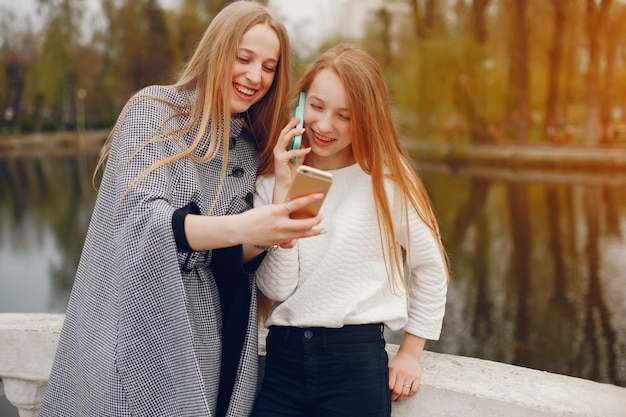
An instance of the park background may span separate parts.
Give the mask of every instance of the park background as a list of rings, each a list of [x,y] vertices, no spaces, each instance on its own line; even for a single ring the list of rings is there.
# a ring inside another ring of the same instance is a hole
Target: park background
[[[283,18],[293,42],[294,79],[317,53],[341,40],[354,42],[369,51],[383,67],[401,133],[432,198],[453,272],[441,341],[426,344],[429,350],[504,362],[626,387],[626,163],[611,163],[626,150],[626,4],[617,0],[270,0],[265,2]],[[96,195],[91,182],[98,150],[127,98],[145,85],[173,83],[213,15],[227,2],[201,0],[81,0],[0,0],[0,312],[64,312]],[[535,167],[507,157],[514,150],[532,150],[551,159]],[[488,149],[489,162],[468,160],[466,152]],[[570,167],[562,162],[582,153],[584,161]]]
[[[543,141],[592,144],[624,143],[625,83],[624,50],[626,5],[619,0],[337,0],[317,1],[275,0],[273,5],[286,22],[293,38],[296,77],[310,58],[338,40],[353,40],[375,56],[384,70],[405,136],[422,140],[470,141],[474,143]],[[205,0],[165,0],[166,9],[156,0],[24,0],[32,5],[32,11],[25,16],[22,7],[5,5],[0,12],[0,130],[3,134],[110,128],[129,94],[149,84],[172,84],[210,20],[225,1]],[[315,10],[319,18],[288,17],[292,9]]]

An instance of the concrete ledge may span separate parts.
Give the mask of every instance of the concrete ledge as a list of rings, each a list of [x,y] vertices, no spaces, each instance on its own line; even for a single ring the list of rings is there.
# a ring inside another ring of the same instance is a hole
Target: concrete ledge
[[[418,395],[402,403],[394,404],[393,417],[405,417],[422,415],[432,417],[502,417],[586,416],[591,417],[626,417],[626,388],[531,369],[490,361],[424,351],[422,362],[423,379],[422,386]],[[397,345],[391,345],[387,349],[391,357],[397,350]]]
[[[431,417],[545,417],[549,416],[626,417],[626,388],[484,360],[429,352],[425,352],[422,360],[423,376],[422,386],[418,395],[401,403],[394,404],[392,413],[394,417],[426,416]],[[10,402],[19,408],[21,417],[36,416],[42,400],[63,320],[63,315],[37,314],[0,314],[0,395],[4,392]],[[264,355],[265,332],[261,331],[260,355]],[[397,352],[397,344],[386,347],[391,357]]]

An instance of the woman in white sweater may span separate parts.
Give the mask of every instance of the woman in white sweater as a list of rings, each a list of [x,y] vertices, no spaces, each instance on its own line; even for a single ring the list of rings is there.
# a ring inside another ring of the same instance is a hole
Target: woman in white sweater
[[[286,244],[269,252],[257,272],[257,284],[264,295],[276,302],[264,322],[269,329],[265,375],[252,416],[390,416],[391,401],[400,401],[418,392],[421,376],[420,360],[426,339],[439,339],[445,307],[448,273],[437,223],[424,186],[412,167],[399,141],[383,77],[378,65],[367,53],[353,46],[341,44],[324,53],[311,65],[297,85],[297,90],[307,94],[304,116],[305,129],[295,129],[296,118],[283,131],[274,151],[275,167],[268,167],[267,173],[295,173],[284,168],[292,157],[302,155],[286,149],[292,136],[304,132],[304,141],[311,151],[298,162],[333,173],[333,183],[321,209],[323,233],[317,237],[298,241],[289,249]],[[285,202],[288,182],[281,178],[276,187],[274,176],[268,174],[259,178],[255,205]],[[397,355],[389,362],[384,347],[383,325],[394,331],[403,330],[404,335]]]

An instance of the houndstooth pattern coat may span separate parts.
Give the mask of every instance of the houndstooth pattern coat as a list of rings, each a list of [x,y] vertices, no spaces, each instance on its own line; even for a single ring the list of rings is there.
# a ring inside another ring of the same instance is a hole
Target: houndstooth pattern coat
[[[187,105],[193,98],[193,92],[182,92],[166,87],[152,86],[137,94],[125,108],[123,122],[118,125],[79,264],[40,417],[151,416],[214,416],[219,382],[221,351],[221,314],[216,284],[209,264],[213,251],[178,253],[172,227],[172,215],[176,209],[194,203],[207,215],[217,193],[223,153],[209,163],[197,163],[186,158],[157,169],[122,199],[123,195],[134,178],[155,162],[180,151],[172,140],[153,143],[135,153],[147,136],[172,115],[174,110],[157,100],[139,98],[146,95],[157,97],[178,105]],[[254,144],[241,130],[244,121],[233,119],[227,178],[211,215],[235,214],[249,209],[258,165]],[[248,415],[256,392],[258,358],[256,304],[253,275],[249,275],[250,307],[247,330],[227,416],[240,417]],[[178,128],[184,120],[173,118],[167,122],[167,128]],[[192,132],[183,139],[191,142],[196,132]]]

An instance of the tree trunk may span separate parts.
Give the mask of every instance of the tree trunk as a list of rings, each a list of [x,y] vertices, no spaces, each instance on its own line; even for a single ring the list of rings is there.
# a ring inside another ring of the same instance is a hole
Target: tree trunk
[[[601,113],[600,102],[600,60],[602,53],[600,40],[607,18],[611,6],[612,0],[602,0],[598,6],[595,0],[586,0],[586,10],[587,32],[589,43],[588,55],[589,57],[589,65],[587,75],[587,95],[586,100],[587,110],[585,130],[585,143],[588,145],[596,145],[599,143],[601,127],[600,118]]]
[[[579,55],[578,46],[581,42],[578,25],[580,19],[582,15],[582,8],[585,4],[578,1],[576,2],[563,2],[566,9],[566,13],[568,24],[563,26],[564,32],[563,41],[564,45],[563,54],[563,68],[576,68],[579,61]],[[557,114],[566,121],[570,121],[570,104],[576,102],[576,71],[564,70],[562,73],[562,89],[561,98],[558,102],[557,107]]]
[[[424,37],[421,13],[420,14],[419,1],[417,0],[410,0],[410,4],[412,13],[412,18],[415,37],[419,39]]]
[[[20,108],[25,86],[27,66],[27,61],[24,55],[19,53],[12,53],[7,56],[6,73],[9,87],[8,98],[8,105],[4,115],[6,127],[12,128],[16,125],[20,115]]]
[[[382,48],[381,55],[381,64],[384,69],[387,70],[391,67],[392,59],[391,53],[392,49],[392,17],[387,9],[384,7],[376,11],[376,19],[380,22],[382,31],[381,36],[384,47]]]
[[[606,65],[604,69],[604,88],[600,100],[600,118],[601,122],[600,139],[600,144],[611,144],[612,138],[609,130],[612,117],[612,107],[614,102],[615,92],[617,87],[616,82],[616,66],[618,47],[621,39],[623,22],[625,17],[624,12],[625,8],[621,8],[618,13],[612,13],[610,20],[608,23],[605,37],[606,53]]]
[[[486,10],[491,0],[472,0],[472,28],[475,40],[480,44],[483,45],[487,42],[487,36],[486,21],[485,16]]]
[[[554,11],[554,30],[553,34],[552,45],[549,51],[548,80],[548,85],[545,120],[545,133],[547,138],[551,140],[557,139],[557,128],[559,123],[558,104],[561,91],[561,71],[563,51],[563,37],[565,22],[565,6],[563,2],[559,0],[552,0],[552,4]]]
[[[526,141],[528,132],[530,119],[529,114],[529,79],[528,56],[528,44],[527,40],[528,28],[526,13],[527,0],[508,0],[507,4],[511,6],[509,10],[511,22],[509,60],[510,58],[507,107],[507,124],[512,136],[517,142]]]

